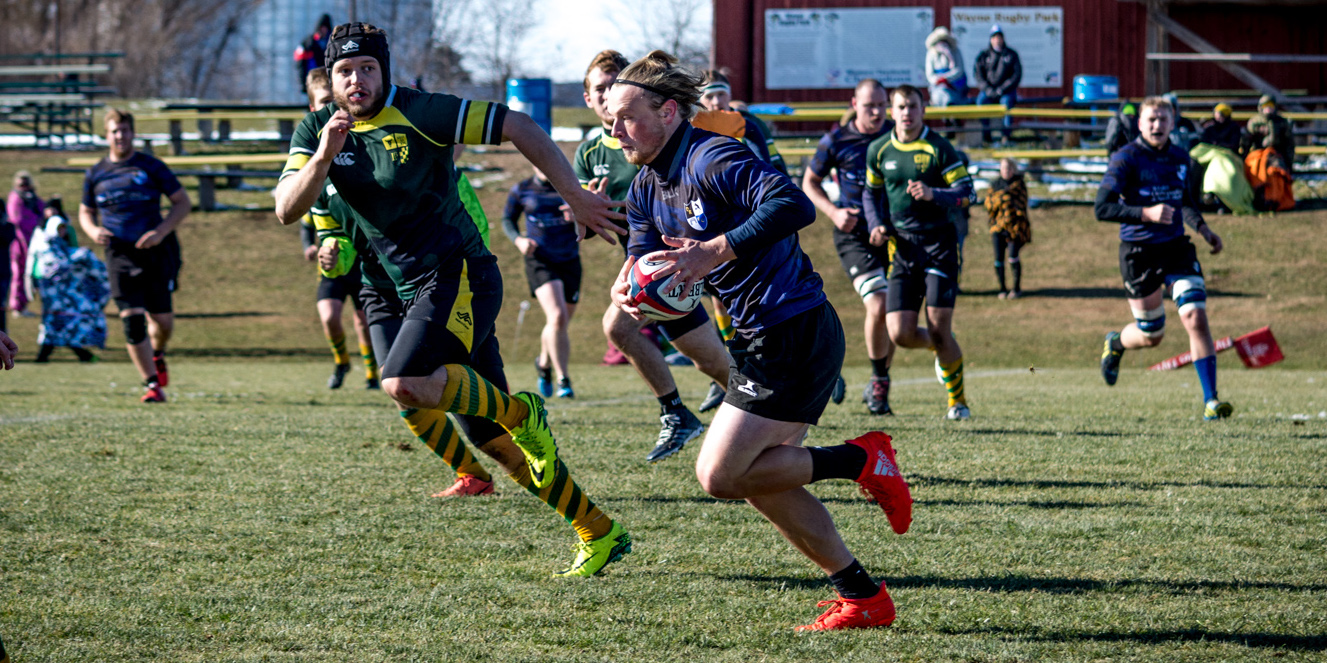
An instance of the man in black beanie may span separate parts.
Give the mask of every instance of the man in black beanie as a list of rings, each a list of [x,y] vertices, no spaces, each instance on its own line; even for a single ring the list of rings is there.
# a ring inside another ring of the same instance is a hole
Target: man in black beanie
[[[581,537],[575,561],[560,576],[590,576],[632,550],[629,533],[589,502],[560,460],[541,396],[526,392],[508,395],[495,345],[494,324],[502,302],[502,279],[495,260],[457,193],[452,147],[458,144],[499,144],[507,139],[544,174],[570,208],[577,222],[613,243],[610,234],[626,232],[611,221],[626,216],[611,209],[619,205],[582,188],[562,151],[528,116],[497,103],[465,100],[447,94],[430,94],[392,85],[387,34],[372,25],[352,22],[333,30],[326,55],[335,103],[306,116],[294,133],[289,158],[276,191],[277,216],[284,225],[298,221],[325,190],[339,194],[340,215],[363,233],[394,284],[402,306],[390,315],[400,320],[399,332],[382,364],[382,387],[398,404],[410,433],[428,441],[447,418],[441,413],[480,418],[472,442],[497,439],[508,433],[527,461],[512,478],[537,494],[565,492],[565,501],[577,506],[564,515]]]

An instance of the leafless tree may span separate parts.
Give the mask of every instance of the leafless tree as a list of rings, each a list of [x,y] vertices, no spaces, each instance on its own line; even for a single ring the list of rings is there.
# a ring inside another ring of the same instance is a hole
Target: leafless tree
[[[503,98],[505,80],[522,75],[522,67],[527,55],[522,49],[531,30],[539,24],[540,18],[529,0],[485,0],[482,5],[483,11],[470,14],[471,22],[461,43],[469,43],[464,54],[475,63],[481,79],[487,80],[492,87],[493,98]]]
[[[630,17],[643,53],[660,48],[676,56],[685,65],[699,70],[709,66],[712,37],[709,26],[698,20],[706,8],[713,6],[711,0],[654,0],[650,2],[640,2],[636,0],[618,0],[621,15]]]

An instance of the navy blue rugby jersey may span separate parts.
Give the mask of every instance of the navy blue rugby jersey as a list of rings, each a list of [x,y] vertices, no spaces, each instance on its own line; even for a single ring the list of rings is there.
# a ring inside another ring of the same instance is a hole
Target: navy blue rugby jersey
[[[144,233],[155,228],[162,223],[161,200],[163,196],[169,197],[181,189],[182,185],[167,166],[155,157],[137,151],[128,159],[117,163],[104,158],[86,172],[81,204],[97,210],[100,223],[117,239],[135,243]]]
[[[519,233],[517,222],[522,213],[526,216],[526,236],[538,244],[534,257],[544,262],[555,263],[576,259],[579,255],[579,247],[574,224],[566,220],[561,209],[565,202],[548,180],[531,177],[516,184],[509,193],[502,220],[504,231],[514,240]]]
[[[873,141],[893,129],[894,122],[886,121],[880,131],[870,134],[862,134],[852,122],[829,131],[819,141],[815,152],[808,166],[818,177],[825,178],[834,170],[838,171],[837,182],[840,195],[835,203],[838,208],[862,208],[862,196],[866,181],[867,159],[868,148]],[[867,234],[866,223],[859,223],[854,230],[863,235]]]
[[[654,162],[642,169],[633,182],[628,198],[629,254],[638,258],[652,252],[671,249],[660,239],[664,235],[706,241],[725,234],[737,257],[717,267],[706,278],[733,317],[739,332],[757,332],[826,302],[822,280],[799,245],[797,230],[814,222],[815,210],[809,200],[791,181],[737,140],[695,128],[686,122],[677,129]]]
[[[1148,145],[1139,137],[1124,146],[1111,157],[1107,171],[1100,186],[1102,191],[1118,194],[1120,204],[1135,208],[1125,217],[1101,218],[1100,220],[1120,222],[1120,240],[1148,244],[1168,242],[1185,234],[1183,219],[1184,214],[1196,214],[1196,206],[1192,193],[1192,161],[1189,154],[1171,142],[1159,150]],[[1141,208],[1166,203],[1178,210],[1170,224],[1149,223],[1141,221]]]

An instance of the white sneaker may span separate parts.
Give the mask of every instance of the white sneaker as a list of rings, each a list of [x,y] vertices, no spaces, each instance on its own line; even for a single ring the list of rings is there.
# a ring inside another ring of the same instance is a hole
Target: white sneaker
[[[962,404],[958,404],[949,408],[945,418],[948,420],[969,420],[971,416],[970,410],[967,405]]]

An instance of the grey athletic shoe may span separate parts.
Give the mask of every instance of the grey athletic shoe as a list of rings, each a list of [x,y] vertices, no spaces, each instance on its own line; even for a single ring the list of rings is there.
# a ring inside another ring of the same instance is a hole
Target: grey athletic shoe
[[[696,416],[684,407],[680,412],[663,414],[660,418],[662,425],[655,448],[647,454],[646,460],[651,463],[659,462],[677,453],[683,449],[686,443],[702,434],[704,430],[704,426]]]

